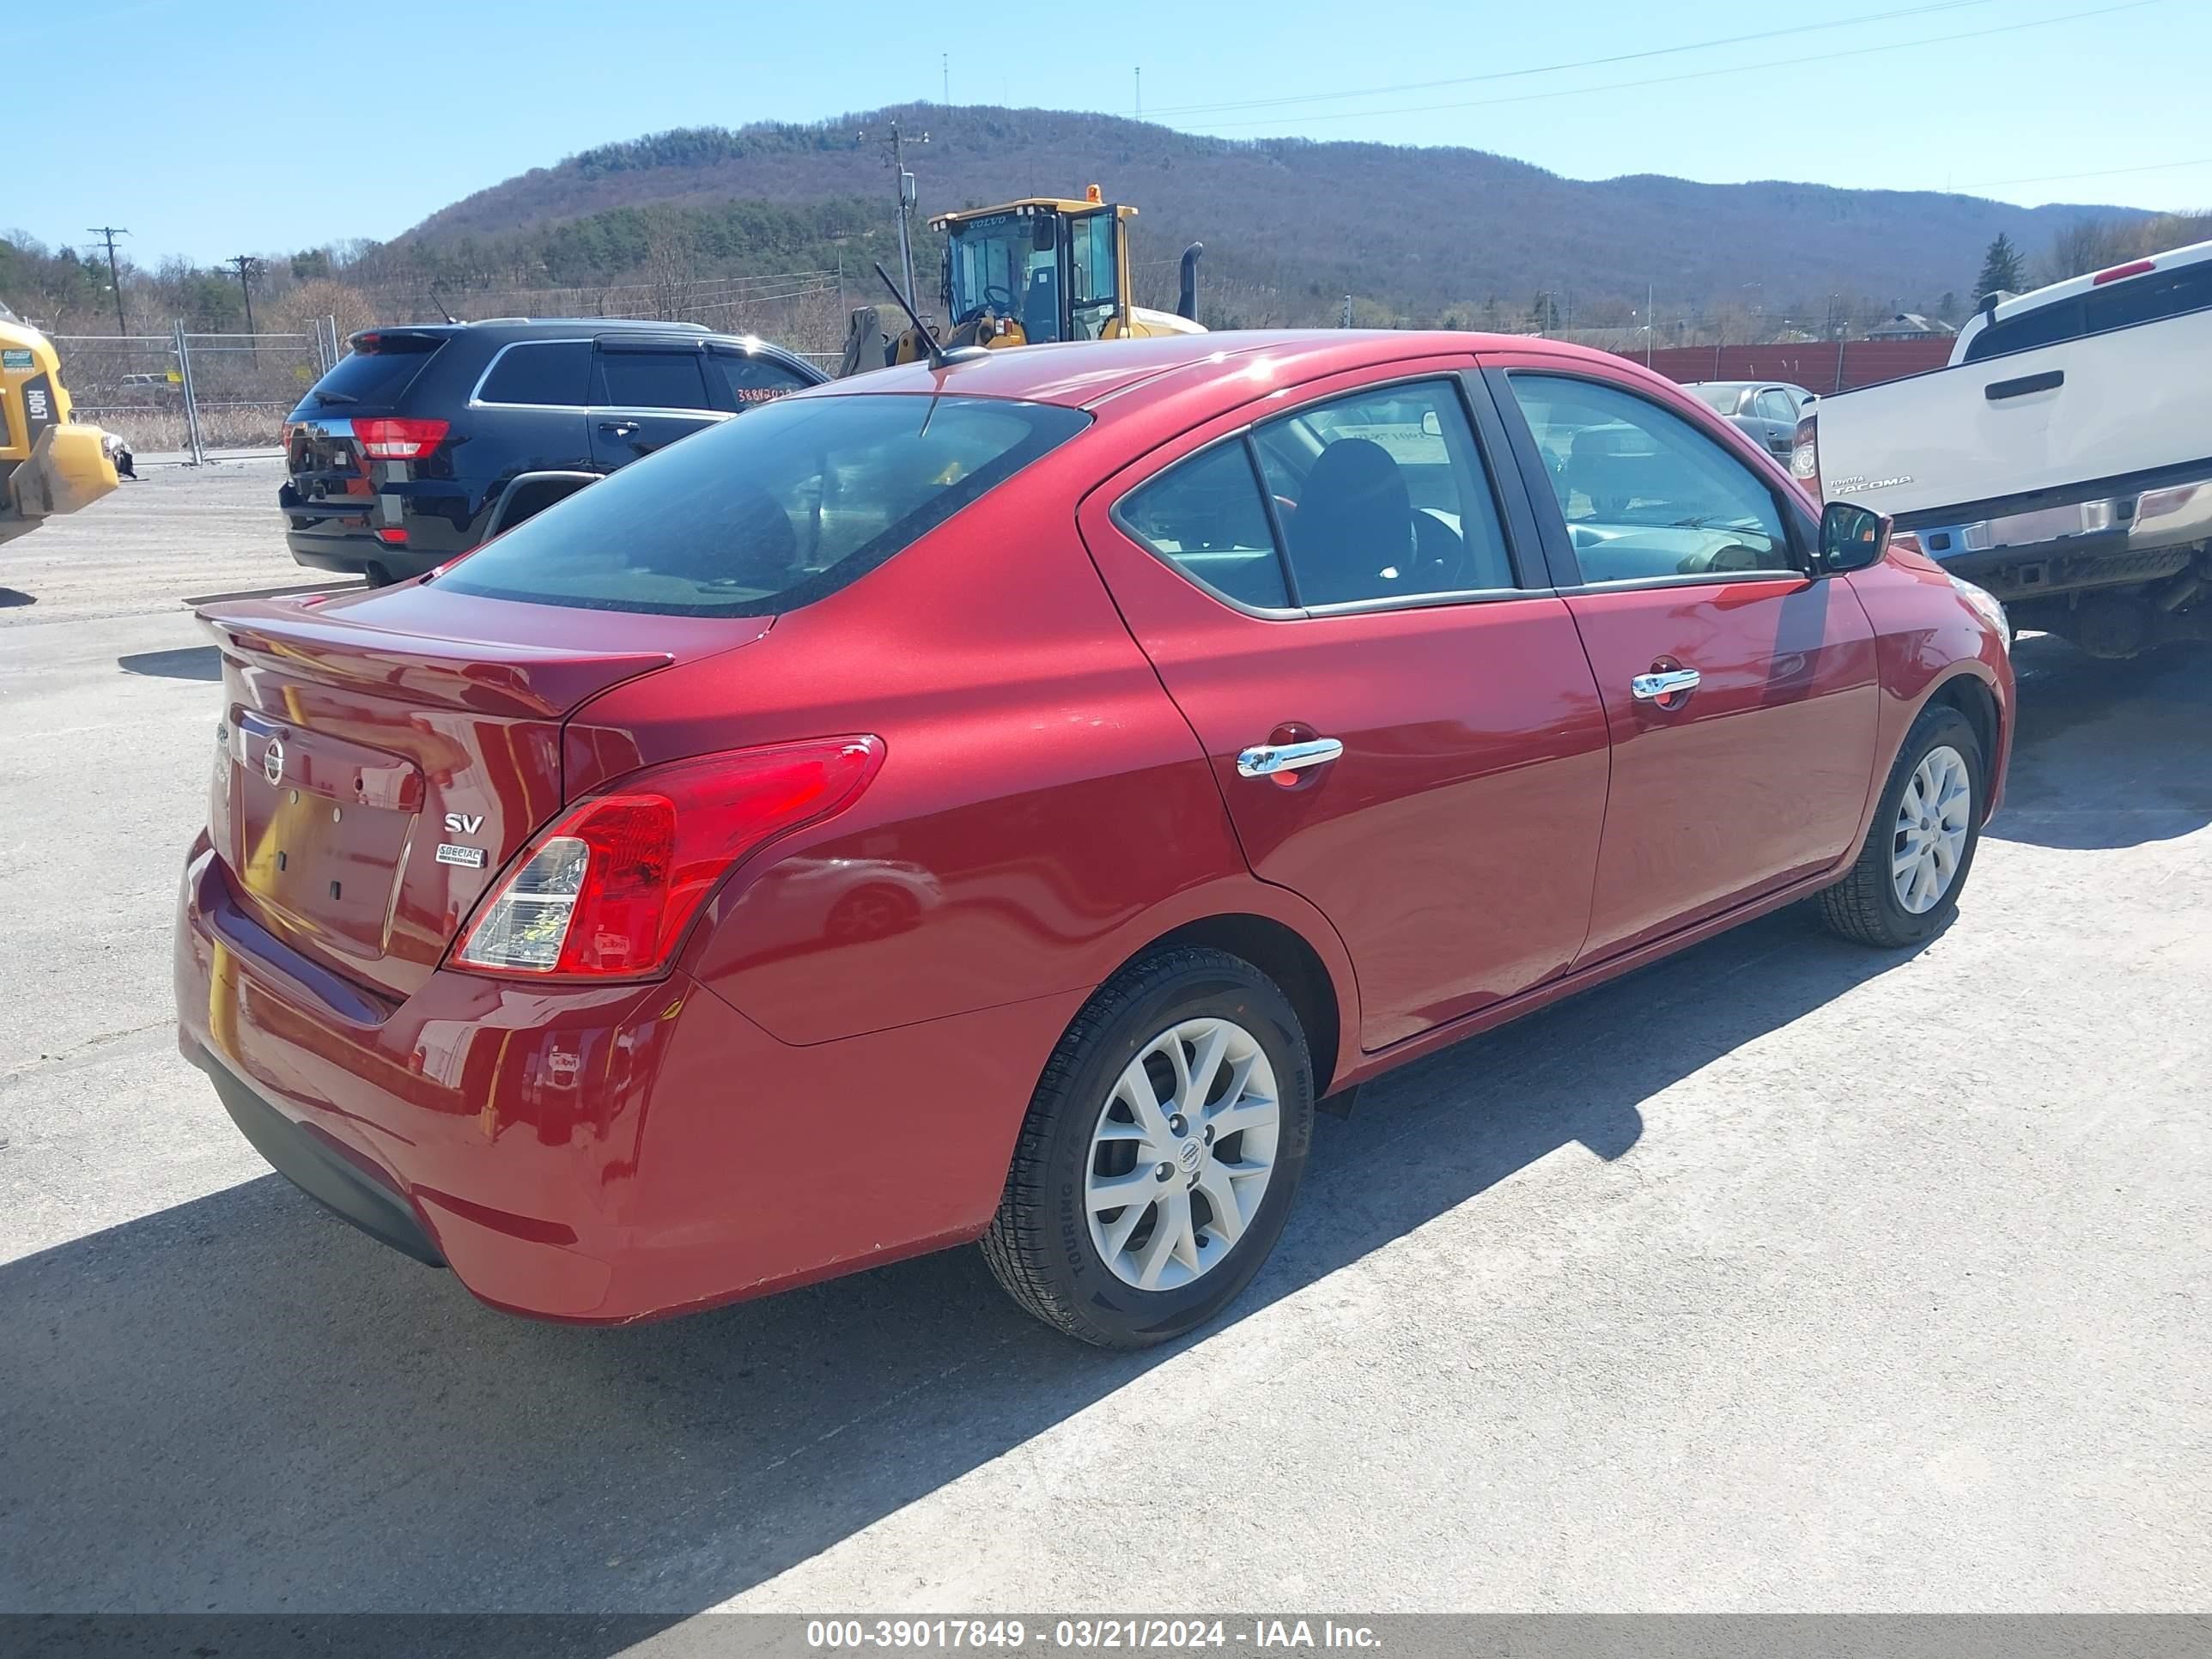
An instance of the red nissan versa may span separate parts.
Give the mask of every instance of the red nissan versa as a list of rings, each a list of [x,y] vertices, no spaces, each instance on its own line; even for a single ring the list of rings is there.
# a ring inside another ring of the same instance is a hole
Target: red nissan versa
[[[1950,919],[2006,769],[2013,691],[2001,611],[1848,505],[1816,512],[1768,455],[1705,407],[1625,360],[1546,343],[1436,334],[1306,332],[1048,346],[876,373],[787,398],[636,463],[421,580],[367,594],[209,608],[225,662],[210,819],[185,869],[175,966],[182,1046],[269,1162],[331,1209],[507,1310],[611,1322],[696,1309],[974,1239],[1014,1298],[1058,1329],[1107,1346],[1157,1342],[1215,1315],[1249,1281],[1285,1224],[1322,1097],[1798,898],[1868,945],[1910,946]]]

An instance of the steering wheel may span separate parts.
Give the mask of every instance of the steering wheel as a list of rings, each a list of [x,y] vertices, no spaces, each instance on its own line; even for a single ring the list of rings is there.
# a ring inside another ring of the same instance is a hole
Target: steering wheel
[[[1011,289],[999,285],[985,284],[981,294],[985,306],[1001,316],[1012,316],[1015,310],[1015,300]]]

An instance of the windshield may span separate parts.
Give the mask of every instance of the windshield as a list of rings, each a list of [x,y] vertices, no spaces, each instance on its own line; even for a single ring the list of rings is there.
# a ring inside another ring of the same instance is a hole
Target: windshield
[[[1089,423],[1080,410],[1001,399],[877,394],[782,398],[693,435],[620,470],[488,543],[436,581],[456,591],[496,599],[615,611],[689,616],[776,615],[824,596],[878,565]]]
[[[1000,317],[1018,320],[1030,344],[1060,340],[1056,220],[1054,216],[1005,213],[953,226],[950,241],[951,315],[956,327],[988,310]],[[1051,241],[1041,252],[1034,246],[1039,225],[1053,227]]]

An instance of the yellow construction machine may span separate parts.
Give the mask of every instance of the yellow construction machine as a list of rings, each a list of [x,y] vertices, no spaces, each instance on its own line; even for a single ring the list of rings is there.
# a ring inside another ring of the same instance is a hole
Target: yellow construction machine
[[[0,544],[33,529],[47,518],[78,510],[117,488],[120,441],[94,427],[73,422],[70,396],[61,382],[58,357],[49,340],[0,303]]]
[[[1094,184],[1082,200],[1037,198],[937,216],[929,223],[947,238],[939,293],[948,328],[934,343],[943,351],[977,345],[993,349],[1059,341],[1105,340],[1205,331],[1196,319],[1196,268],[1204,245],[1194,243],[1182,254],[1179,306],[1172,313],[1133,305],[1126,223],[1138,209],[1106,202]],[[842,374],[884,365],[931,357],[931,344],[915,326],[885,338],[874,307],[853,313]]]

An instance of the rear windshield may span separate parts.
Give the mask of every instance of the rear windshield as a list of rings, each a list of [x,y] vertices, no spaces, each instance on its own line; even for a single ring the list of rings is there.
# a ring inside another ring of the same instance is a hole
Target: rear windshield
[[[1710,383],[1703,385],[1693,385],[1684,388],[1723,416],[1731,416],[1735,413],[1746,389],[1740,386]]]
[[[402,397],[408,387],[446,343],[443,336],[392,334],[380,337],[374,345],[359,344],[318,381],[300,407],[308,412],[357,404],[390,408]]]
[[[989,398],[867,394],[781,399],[704,430],[617,471],[495,539],[438,580],[453,591],[498,599],[634,612],[714,617],[775,614],[810,602],[859,577],[1084,428],[1089,416],[1066,408]]]

